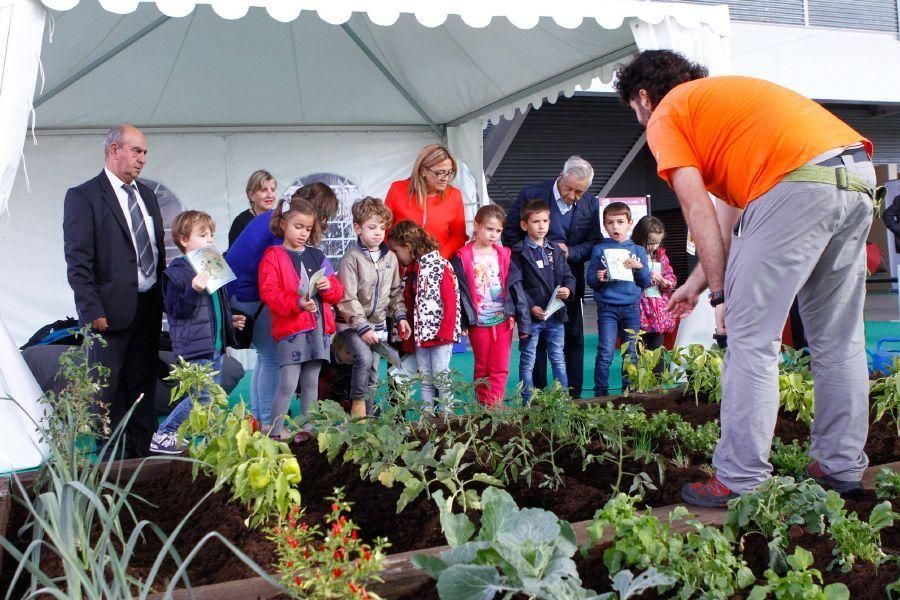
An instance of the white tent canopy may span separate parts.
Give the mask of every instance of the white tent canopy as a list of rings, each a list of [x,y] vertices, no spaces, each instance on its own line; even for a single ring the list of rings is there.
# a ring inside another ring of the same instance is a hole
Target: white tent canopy
[[[637,1],[588,1],[446,0],[438,4],[413,0],[156,0],[0,0],[0,214],[8,212],[8,224],[0,223],[0,307],[18,344],[40,325],[75,311],[66,281],[60,229],[64,191],[96,174],[101,168],[100,137],[110,125],[128,121],[146,130],[151,153],[144,175],[161,182],[180,196],[185,206],[210,211],[223,233],[236,213],[247,207],[242,184],[254,168],[269,167],[283,185],[299,175],[323,171],[347,174],[361,194],[384,195],[391,180],[407,176],[416,151],[427,142],[445,140],[475,178],[464,190],[470,203],[486,201],[482,171],[482,132],[486,122],[588,87],[595,76],[610,81],[614,66],[639,49],[671,47],[720,71],[728,64],[728,7]],[[23,366],[3,359],[0,367],[7,391],[15,389]],[[38,144],[24,143],[33,105]],[[23,153],[31,184],[14,177]],[[7,341],[0,334],[0,352],[15,354]]]

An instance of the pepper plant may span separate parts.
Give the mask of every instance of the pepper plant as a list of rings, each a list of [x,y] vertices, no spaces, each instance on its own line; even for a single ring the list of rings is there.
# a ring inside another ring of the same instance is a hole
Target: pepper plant
[[[721,375],[724,351],[716,346],[705,348],[699,344],[691,344],[685,348],[672,351],[672,362],[679,367],[686,381],[686,388],[695,395],[695,404],[699,404],[699,399],[701,395],[705,397],[709,403],[721,403],[722,394]]]
[[[636,362],[629,351],[630,342],[624,342],[620,348],[623,362],[623,368],[628,378],[628,391],[641,393],[653,391],[667,387],[675,383],[676,376],[673,370],[669,368],[670,364],[669,352],[662,346],[655,349],[647,349],[643,339],[645,332],[626,329],[625,332],[634,339]]]
[[[894,356],[893,365],[888,375],[871,382],[870,387],[870,394],[872,398],[872,408],[875,413],[874,420],[879,421],[887,415],[894,421],[898,437],[900,437],[900,356]]]
[[[344,500],[343,489],[334,490],[329,514],[325,515],[327,526],[324,532],[317,525],[309,526],[303,519],[302,509],[297,505],[293,506],[285,521],[278,525],[267,529],[268,538],[275,543],[275,551],[278,558],[276,568],[282,585],[296,597],[315,598],[324,600],[352,598],[377,600],[378,596],[366,589],[368,584],[382,581],[378,573],[383,569],[384,549],[390,545],[385,539],[377,538],[372,546],[359,539],[359,527],[345,515],[351,511],[351,503]]]
[[[883,467],[875,474],[875,484],[876,496],[880,499],[892,499],[900,497],[900,474],[887,467]]]

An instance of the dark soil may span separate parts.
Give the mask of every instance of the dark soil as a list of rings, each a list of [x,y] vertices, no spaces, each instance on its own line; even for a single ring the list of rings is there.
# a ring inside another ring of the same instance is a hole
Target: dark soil
[[[334,488],[343,486],[346,499],[354,505],[350,517],[360,526],[363,538],[388,537],[390,554],[444,545],[437,508],[424,494],[397,516],[395,506],[403,488],[398,484],[392,489],[360,479],[358,466],[342,464],[339,457],[332,465],[319,453],[315,439],[292,447],[300,462],[303,479],[299,487],[308,523],[323,524]],[[559,488],[540,487],[548,470],[535,472],[531,486],[523,481],[507,488],[521,506],[537,507],[552,511],[562,519],[572,522],[588,520],[610,498],[618,470],[609,463],[593,463],[583,470],[581,450],[568,446],[557,453],[556,461],[565,473]],[[239,505],[229,502],[230,493],[221,490],[205,500],[179,535],[175,546],[183,558],[208,533],[216,530],[265,568],[275,561],[274,548],[262,532],[245,527],[246,512]],[[203,475],[192,481],[190,465],[174,463],[138,484],[134,492],[150,504],[134,503],[138,518],[151,520],[169,534],[191,508],[212,488],[213,480]],[[192,585],[204,585],[255,576],[218,541],[209,541],[192,563],[188,571]],[[664,481],[660,484],[656,463],[647,466],[629,461],[624,469],[629,473],[648,472],[660,489],[648,491],[645,498],[649,507],[679,503],[682,484],[706,477],[699,467],[676,468],[667,462]],[[672,393],[660,397],[634,396],[617,400],[624,403],[639,403],[652,412],[665,409],[677,413],[695,426],[718,417],[719,406]],[[850,575],[826,573],[826,582],[842,580],[849,586],[859,584],[859,596],[851,586],[851,598],[865,598],[871,592],[883,597],[884,584],[897,580],[898,569],[895,562],[877,569],[858,564]],[[900,459],[900,447],[893,424],[883,422],[872,426],[866,449],[873,465]],[[600,591],[608,588],[608,577],[598,549],[587,559],[579,559],[584,585]],[[148,572],[160,548],[158,540],[148,539],[131,563],[135,574],[141,576]],[[779,419],[775,434],[785,441],[808,438],[808,427],[789,416]],[[818,568],[825,574],[831,551],[828,539],[803,539],[801,545],[816,554]],[[766,553],[762,564],[753,546],[755,542],[748,536],[744,555],[761,578],[768,558],[764,540],[761,549]],[[883,533],[885,547],[900,550],[900,530],[897,525]],[[850,507],[866,516],[876,502],[864,497]],[[14,532],[25,519],[24,510],[13,511],[9,532]],[[161,585],[175,572],[174,564],[165,564],[158,579]],[[0,589],[6,589],[10,576],[10,560],[5,560]],[[436,597],[432,584],[409,598]],[[43,560],[42,569],[51,574],[60,572],[53,560]],[[661,441],[655,451],[670,458],[672,448]],[[631,485],[631,476],[622,480],[623,491]],[[704,458],[693,456],[690,464],[701,465]]]

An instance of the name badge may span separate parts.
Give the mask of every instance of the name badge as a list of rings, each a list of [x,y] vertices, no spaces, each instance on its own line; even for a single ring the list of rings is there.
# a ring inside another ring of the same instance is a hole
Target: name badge
[[[537,268],[542,269],[544,268],[544,261],[540,259],[539,259],[535,261],[537,266]]]

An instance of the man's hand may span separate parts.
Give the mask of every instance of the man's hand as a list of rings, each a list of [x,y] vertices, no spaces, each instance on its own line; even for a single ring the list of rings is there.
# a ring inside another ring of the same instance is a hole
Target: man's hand
[[[201,292],[205,291],[209,280],[209,275],[204,272],[197,274],[192,280],[191,284],[193,289],[197,292]]]
[[[371,346],[378,344],[380,340],[375,332],[370,330],[361,335],[361,339],[368,345]]]
[[[571,292],[568,287],[560,287],[557,293],[557,298],[564,300],[565,300],[570,296]]]
[[[725,304],[723,303],[714,307],[715,311],[716,331],[717,334],[723,335],[727,333],[725,326]]]
[[[674,317],[679,319],[686,318],[696,306],[700,295],[700,293],[692,290],[688,285],[684,285],[673,293],[666,308]]]
[[[569,250],[566,243],[561,242],[557,242],[557,246],[564,252],[566,257],[568,258],[569,254]]]
[[[639,259],[635,257],[631,257],[623,261],[623,266],[629,269],[635,270],[644,268]]]
[[[544,309],[540,307],[536,306],[531,308],[531,312],[534,317],[538,320],[542,321],[546,319],[546,314]]]
[[[317,311],[317,307],[315,301],[310,299],[301,298],[299,304],[301,309],[308,312],[314,313]]]
[[[108,328],[108,323],[106,317],[98,317],[92,321],[92,328],[100,332],[105,332]]]
[[[233,327],[238,330],[243,330],[245,326],[246,320],[246,316],[242,315],[232,315],[232,321]]]
[[[411,328],[407,320],[400,320],[397,327],[399,335],[402,340],[407,340],[411,336],[412,332]]]
[[[607,270],[603,269],[601,269],[597,271],[597,278],[598,282],[602,282],[606,281],[607,275]]]

